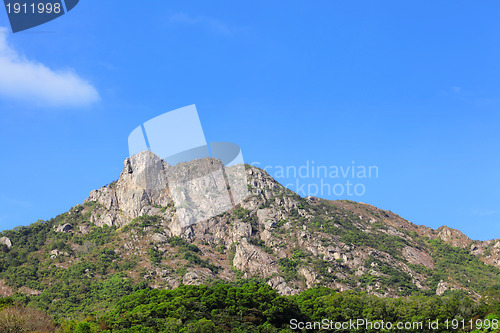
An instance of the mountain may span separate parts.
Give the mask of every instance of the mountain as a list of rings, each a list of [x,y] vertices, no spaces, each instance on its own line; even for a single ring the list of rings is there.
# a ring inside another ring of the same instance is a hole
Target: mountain
[[[33,304],[56,318],[109,309],[118,299],[135,291],[151,288],[171,289],[184,285],[214,284],[221,281],[235,284],[245,281],[266,283],[282,295],[295,295],[307,289],[319,286],[341,291],[366,292],[375,296],[394,297],[413,295],[443,295],[459,293],[477,300],[500,284],[500,240],[473,241],[459,231],[444,226],[436,230],[414,224],[389,211],[382,210],[367,204],[343,200],[331,201],[313,197],[303,198],[282,186],[260,168],[245,166],[250,196],[228,211],[194,224],[180,218],[184,211],[174,207],[170,185],[165,175],[171,167],[151,152],[142,152],[125,160],[124,168],[117,181],[91,192],[85,202],[48,221],[39,221],[27,227],[20,227],[0,233],[0,296],[11,296],[27,304]],[[182,166],[185,170],[184,177],[190,178],[194,187],[202,187],[204,179],[192,177],[193,164],[198,170],[207,171],[221,165],[219,160],[208,158],[190,162]],[[146,176],[154,186],[143,187],[138,180]]]

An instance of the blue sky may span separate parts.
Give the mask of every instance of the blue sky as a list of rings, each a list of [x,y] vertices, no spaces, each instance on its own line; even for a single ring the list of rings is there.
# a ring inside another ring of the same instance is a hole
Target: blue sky
[[[378,166],[378,177],[351,180],[364,186],[363,196],[326,196],[365,202],[392,211],[413,222],[436,228],[444,224],[460,230],[473,239],[500,238],[500,109],[500,5],[495,1],[442,3],[387,1],[383,3],[368,1],[218,1],[146,2],[83,1],[69,13],[40,27],[12,35],[5,11],[0,11],[0,36],[0,138],[2,142],[0,201],[0,228],[6,229],[53,217],[84,200],[90,191],[117,179],[128,154],[127,137],[136,126],[162,113],[195,103],[208,141],[230,141],[241,145],[246,162],[258,162],[262,166],[302,166],[308,162],[325,166]],[[320,182],[319,178],[300,179],[307,184]],[[326,179],[330,184],[343,183],[346,179]],[[295,179],[279,179],[286,184]]]

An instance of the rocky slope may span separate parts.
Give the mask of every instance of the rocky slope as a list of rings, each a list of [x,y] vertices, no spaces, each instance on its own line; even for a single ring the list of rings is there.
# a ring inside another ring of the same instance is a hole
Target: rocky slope
[[[302,198],[279,184],[261,169],[246,165],[249,195],[241,204],[234,204],[230,210],[194,224],[187,223],[180,216],[187,213],[175,207],[168,181],[169,165],[152,153],[144,152],[126,159],[124,169],[116,182],[91,192],[87,201],[52,220],[0,234],[3,250],[0,259],[0,293],[7,295],[17,292],[36,296],[41,293],[50,294],[59,273],[79,272],[84,280],[103,281],[118,273],[135,283],[145,283],[155,288],[173,288],[181,284],[197,284],[220,280],[235,281],[246,278],[261,279],[283,294],[290,295],[315,286],[325,286],[340,290],[358,290],[381,296],[401,296],[419,292],[425,294],[442,294],[449,290],[460,290],[478,297],[489,286],[500,284],[500,240],[473,241],[458,231],[444,226],[436,230],[414,224],[392,213],[367,204],[345,201],[330,201],[312,197]],[[192,162],[200,172],[209,172],[220,166],[220,161],[209,158]],[[37,270],[26,278],[19,278],[34,264]],[[203,187],[205,179],[193,181],[193,187]],[[191,177],[192,169],[186,168],[185,177]]]

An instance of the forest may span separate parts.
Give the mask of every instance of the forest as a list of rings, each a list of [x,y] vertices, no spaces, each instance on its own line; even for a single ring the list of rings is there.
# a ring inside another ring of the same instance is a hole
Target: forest
[[[327,321],[332,323],[331,329],[320,331],[345,332],[381,332],[376,323],[423,323],[423,328],[393,329],[394,332],[500,332],[500,288],[490,288],[484,298],[477,302],[460,291],[450,291],[441,296],[415,295],[397,298],[382,298],[367,294],[350,291],[339,292],[323,287],[308,289],[297,295],[281,296],[268,285],[259,283],[230,284],[218,283],[211,285],[182,285],[174,290],[141,289],[124,296],[103,313],[99,312],[85,313],[83,319],[60,318],[55,321],[48,315],[38,309],[23,304],[11,298],[0,298],[0,331],[4,333],[50,333],[89,333],[110,332],[129,333],[214,332],[313,332],[321,330],[310,325]],[[363,319],[372,323],[373,327],[340,327],[336,329],[334,323],[343,323]],[[439,324],[429,330],[427,326],[430,321]]]

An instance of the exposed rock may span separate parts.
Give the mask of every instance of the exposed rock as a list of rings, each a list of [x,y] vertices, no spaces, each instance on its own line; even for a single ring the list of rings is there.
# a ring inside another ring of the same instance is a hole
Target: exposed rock
[[[152,241],[158,243],[165,243],[167,240],[168,239],[166,235],[156,233],[152,235],[151,238]]]
[[[321,202],[321,199],[316,197],[310,196],[306,196],[305,198],[309,203],[313,204],[317,204]]]
[[[55,231],[58,232],[71,232],[73,230],[73,226],[71,224],[67,223],[60,225],[56,227],[55,226]]]
[[[79,231],[83,234],[86,234],[90,232],[90,227],[86,225],[80,225],[82,226],[78,226]]]
[[[234,208],[233,201],[235,197],[230,195],[229,188],[231,188],[229,179],[235,179],[231,177],[226,178],[224,171],[224,166],[220,160],[206,157],[202,159],[194,160],[186,163],[182,163],[166,168],[166,175],[170,192],[176,208],[177,222],[184,228]],[[241,176],[245,177],[244,169]]]
[[[178,287],[181,283],[178,279],[171,277],[167,277],[166,280],[167,283],[170,288],[174,289]]]
[[[257,212],[257,216],[259,223],[259,224],[263,225],[266,230],[270,230],[271,229],[275,226],[276,222],[274,218],[274,215],[272,210],[268,208],[264,208],[266,209],[259,209]]]
[[[169,276],[171,271],[168,269],[157,267],[151,267],[151,268],[147,270],[145,276],[144,274],[143,279],[147,280],[155,278],[157,278],[162,281],[166,281]]]
[[[436,295],[441,296],[445,291],[449,289],[449,284],[446,282],[441,281],[438,285],[436,291]]]
[[[403,232],[396,230],[394,227],[390,226],[389,227],[386,232],[388,234],[392,236],[404,237],[404,233],[401,233]]]
[[[57,256],[61,255],[65,256],[69,256],[69,253],[60,251],[57,249],[53,249],[55,250],[50,251],[50,257],[51,259],[55,259]]]
[[[7,246],[7,248],[8,248],[12,247],[12,243],[10,239],[7,237],[1,237],[0,240],[0,244],[3,244]]]
[[[478,294],[477,293],[469,291],[465,288],[461,286],[448,282],[440,281],[436,289],[436,295],[440,296],[448,290],[461,290],[468,291],[469,294],[472,294],[476,296],[477,298]]]
[[[423,251],[413,247],[407,246],[405,246],[402,251],[403,255],[408,262],[412,264],[418,265],[422,265],[427,268],[433,269],[434,268],[434,264],[431,256],[427,253]]]
[[[86,202],[96,201],[105,208],[100,214],[94,215],[91,221],[100,226],[105,224],[121,226],[131,221],[132,219],[145,214],[152,215],[160,214],[160,210],[154,206],[167,207],[171,201],[168,191],[165,170],[169,166],[157,156],[150,152],[145,151],[126,159],[124,163],[124,168],[118,180],[114,185],[105,187],[91,192]]]
[[[6,284],[4,279],[0,279],[0,296],[3,297],[7,297],[11,296],[15,293],[14,289]]]
[[[284,295],[293,295],[297,294],[301,291],[295,288],[291,288],[285,281],[283,277],[279,276],[274,276],[266,283],[269,285],[279,293],[279,294]]]
[[[41,291],[35,290],[25,286],[19,288],[18,292],[23,294],[33,296],[37,296],[41,294]]]
[[[243,238],[250,237],[252,234],[252,228],[250,224],[241,222],[236,222],[233,229],[233,241],[236,242],[240,240],[240,238],[245,237]]]
[[[269,240],[273,239],[272,238],[272,234],[271,231],[267,230],[265,230],[261,232],[260,235],[261,238],[265,243],[267,245],[269,244]]]
[[[355,276],[362,276],[364,273],[365,275],[366,269],[364,266],[358,266],[358,267],[355,273]]]
[[[34,296],[40,295],[41,293],[40,291],[29,288],[30,287],[23,286],[17,289],[9,286],[6,283],[4,279],[0,279],[0,296],[3,297],[9,297],[13,295],[17,292],[22,294]]]
[[[91,192],[86,202],[97,202],[103,207],[94,211],[91,216],[91,221],[99,226],[108,225],[122,226],[128,223],[133,219],[143,215],[158,215],[170,222],[168,226],[172,234],[178,236],[189,226],[230,210],[246,196],[246,173],[242,165],[225,168],[220,160],[208,157],[172,166],[168,164],[153,153],[144,151],[125,160],[123,170],[118,180],[113,184]],[[235,183],[245,180],[243,185]]]
[[[201,284],[206,281],[208,277],[213,277],[213,275],[208,269],[202,270],[204,269],[189,269],[189,271],[185,274],[183,278],[182,283],[186,285],[196,285]]]
[[[303,267],[301,267],[298,271],[298,273],[302,275],[306,280],[306,284],[307,288],[311,288],[314,287],[317,281],[317,279],[319,276],[317,273],[310,269]]]
[[[470,253],[476,256],[479,256],[484,254],[484,248],[480,246],[477,244],[471,244],[470,249]]]
[[[279,271],[277,264],[276,259],[270,255],[266,253],[259,247],[249,244],[245,238],[242,238],[240,243],[236,247],[236,252],[233,261],[233,266],[238,269],[243,271],[247,271],[251,274],[257,274],[263,277],[267,277]]]
[[[446,226],[442,226],[436,230],[437,234],[437,237],[441,238],[444,242],[453,246],[458,247],[465,248],[469,246],[473,241],[458,230],[450,228]]]

